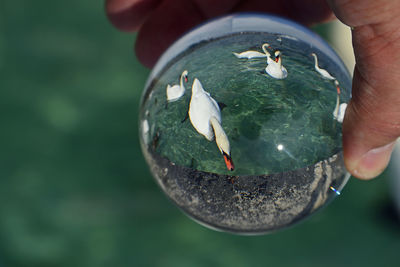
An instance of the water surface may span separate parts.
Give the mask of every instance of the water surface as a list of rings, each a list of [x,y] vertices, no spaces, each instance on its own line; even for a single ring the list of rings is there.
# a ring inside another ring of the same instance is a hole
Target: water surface
[[[277,173],[304,167],[325,159],[341,150],[341,124],[334,120],[332,113],[336,104],[337,91],[333,82],[325,79],[314,69],[314,60],[310,54],[314,52],[319,56],[319,66],[326,69],[339,81],[342,92],[340,96],[341,102],[348,102],[350,95],[350,82],[348,74],[335,67],[334,61],[304,42],[291,37],[264,33],[242,33],[199,43],[178,56],[165,67],[159,76],[154,78],[144,96],[141,110],[142,132],[142,140],[151,151],[159,154],[176,164],[207,172],[236,175],[252,175]],[[207,92],[218,102],[227,105],[221,112],[223,127],[230,141],[231,155],[236,167],[233,172],[228,171],[215,141],[209,142],[193,128],[189,119],[182,122],[188,111],[191,94],[191,86],[194,78],[198,78]],[[282,80],[274,79],[265,73],[266,59],[238,59],[231,53],[252,50],[262,51],[260,46],[265,42],[269,43],[273,50],[279,49],[282,53],[282,62],[288,71],[288,77]],[[166,103],[166,85],[179,83],[179,77],[183,70],[189,70],[189,82],[185,84],[187,93],[177,101]]]

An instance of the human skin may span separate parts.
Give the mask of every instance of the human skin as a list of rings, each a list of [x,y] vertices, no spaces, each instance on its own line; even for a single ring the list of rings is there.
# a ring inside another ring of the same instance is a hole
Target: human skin
[[[185,32],[197,25],[209,19],[226,14],[243,11],[251,11],[277,14],[299,22],[307,26],[331,20],[336,17],[344,23],[352,28],[353,46],[356,62],[353,79],[352,98],[348,106],[343,123],[343,149],[345,165],[348,170],[353,176],[363,179],[369,179],[377,176],[386,168],[396,140],[400,133],[400,0],[320,0],[272,0],[268,1],[262,0],[134,0],[106,0],[106,12],[113,25],[122,31],[133,32],[138,32],[135,49],[138,58],[146,67],[152,67],[165,49]]]

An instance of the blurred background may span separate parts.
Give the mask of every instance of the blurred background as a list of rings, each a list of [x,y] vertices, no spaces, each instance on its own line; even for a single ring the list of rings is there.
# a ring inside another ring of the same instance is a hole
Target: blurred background
[[[190,266],[394,266],[398,263],[400,247],[400,226],[392,196],[395,172],[387,171],[377,179],[368,182],[351,179],[339,198],[309,219],[290,229],[264,236],[239,236],[209,230],[189,219],[170,202],[152,179],[139,148],[137,122],[139,100],[149,70],[140,65],[133,52],[134,36],[118,32],[107,22],[102,1],[16,1],[6,0],[0,2],[0,251],[0,266]],[[338,49],[351,68],[353,54],[346,54],[350,47],[347,29],[335,23],[313,28]],[[400,158],[395,166],[400,166]]]

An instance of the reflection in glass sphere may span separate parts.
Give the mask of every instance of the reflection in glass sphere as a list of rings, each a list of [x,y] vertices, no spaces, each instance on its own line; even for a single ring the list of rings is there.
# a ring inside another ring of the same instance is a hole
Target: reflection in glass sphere
[[[313,213],[339,193],[348,178],[343,162],[341,140],[341,122],[350,97],[351,79],[343,63],[328,45],[319,37],[305,28],[294,23],[277,17],[256,14],[240,14],[224,17],[206,24],[188,33],[167,50],[152,71],[143,94],[140,109],[140,139],[144,155],[156,180],[168,197],[190,216],[201,223],[213,228],[240,233],[263,233],[289,226]]]

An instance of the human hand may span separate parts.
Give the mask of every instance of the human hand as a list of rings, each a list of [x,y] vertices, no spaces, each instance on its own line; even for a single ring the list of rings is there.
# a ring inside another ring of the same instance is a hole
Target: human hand
[[[352,98],[347,109],[343,125],[343,144],[345,164],[350,173],[355,176],[364,179],[372,178],[380,174],[387,166],[396,140],[400,134],[400,15],[400,1],[384,0],[330,0],[329,2],[336,16],[344,23],[352,28],[353,47],[356,59],[356,64],[354,72],[352,92]]]
[[[356,64],[353,81],[352,98],[347,109],[343,125],[343,146],[345,163],[349,172],[358,178],[367,179],[377,176],[385,169],[389,161],[394,142],[400,134],[400,15],[400,1],[386,0],[328,0],[331,7],[337,17],[344,23],[353,28],[353,45],[356,58]],[[106,10],[109,18],[116,27],[125,31],[138,32],[135,49],[139,60],[148,67],[152,67],[165,49],[182,34],[200,23],[217,16],[240,11],[251,11],[271,13],[290,18],[306,25],[327,21],[335,17],[325,1],[317,0],[280,0],[272,1],[252,0],[222,0],[218,1],[204,0],[106,0]]]
[[[293,19],[307,25],[328,20],[334,18],[328,5],[325,1],[317,0],[306,0],[302,1],[294,0],[276,0],[272,1],[252,0],[166,0],[106,0],[106,12],[111,22],[120,30],[131,32],[138,32],[135,49],[138,58],[145,66],[150,67],[154,65],[161,54],[178,38],[184,33],[199,24],[209,19],[226,14],[242,11],[253,11],[277,14],[283,16]]]

